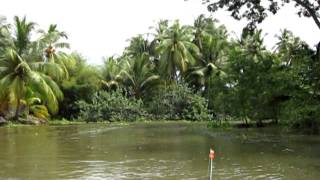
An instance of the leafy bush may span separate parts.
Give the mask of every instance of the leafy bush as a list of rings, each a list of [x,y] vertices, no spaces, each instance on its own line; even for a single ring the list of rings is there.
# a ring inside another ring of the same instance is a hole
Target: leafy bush
[[[80,111],[78,119],[84,120],[88,122],[106,121],[119,121],[123,120],[128,121],[133,121],[143,119],[152,119],[175,120],[207,120],[212,118],[208,111],[207,107],[207,103],[205,99],[184,85],[173,85],[166,88],[160,88],[150,101],[144,106],[143,102],[134,98],[128,98],[127,94],[120,90],[110,93],[105,91],[101,91],[94,94],[90,101],[81,100],[76,103]]]
[[[289,124],[291,126],[295,129],[302,129],[310,131],[311,133],[315,133],[315,134],[319,133],[320,117],[320,105],[315,102],[314,103],[292,100],[284,104],[284,108],[282,112],[280,117],[282,121],[285,121],[283,123]]]
[[[137,100],[133,98],[129,98],[121,91],[119,90],[114,92],[110,93],[103,91],[98,92],[94,94],[91,101],[87,102],[82,100],[77,102],[77,104],[80,110],[80,115],[79,113],[78,119],[82,119],[88,122],[106,121],[122,121],[120,120],[132,121],[142,119],[147,116],[143,108],[143,104],[141,100]]]
[[[99,70],[97,67],[91,66],[87,64],[85,59],[78,54],[73,54],[74,62],[73,66],[67,66],[69,74],[69,78],[65,80],[61,83],[61,90],[63,91],[64,97],[63,101],[59,105],[59,112],[58,117],[60,118],[62,117],[68,119],[73,119],[77,117],[80,111],[80,110],[76,104],[76,102],[81,100],[85,101],[89,101],[94,94],[100,89]]]
[[[170,86],[160,88],[155,94],[151,101],[147,105],[147,111],[151,114],[153,118],[157,119],[176,120],[180,119],[191,120],[207,120],[212,118],[207,108],[207,100],[197,93],[194,92],[189,88],[185,85],[177,84],[179,85],[175,84]]]

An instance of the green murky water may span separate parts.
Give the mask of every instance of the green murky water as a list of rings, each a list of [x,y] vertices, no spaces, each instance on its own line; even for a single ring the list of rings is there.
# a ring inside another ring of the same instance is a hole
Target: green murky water
[[[34,127],[0,128],[0,179],[28,179],[32,180],[69,179],[179,179],[207,179],[208,163],[208,153],[210,145],[215,148],[216,158],[214,162],[214,179],[287,179],[292,180],[309,179],[320,179],[320,136],[312,136],[285,134],[275,129],[255,129],[247,130],[243,129],[225,130],[209,130],[200,125],[192,125],[184,123],[154,123],[150,124],[138,124],[126,126],[88,125],[82,125],[51,127]]]

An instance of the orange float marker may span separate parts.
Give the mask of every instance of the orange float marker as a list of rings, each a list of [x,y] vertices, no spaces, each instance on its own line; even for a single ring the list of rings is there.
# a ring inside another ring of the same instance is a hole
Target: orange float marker
[[[215,156],[215,153],[213,149],[210,149],[209,158],[212,160],[214,160]]]

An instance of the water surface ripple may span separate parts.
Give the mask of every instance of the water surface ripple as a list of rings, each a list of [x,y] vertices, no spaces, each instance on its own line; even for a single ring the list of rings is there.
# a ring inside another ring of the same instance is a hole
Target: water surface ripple
[[[193,125],[186,123],[144,123],[125,126],[113,126],[100,124],[92,125],[86,125],[39,127],[0,128],[0,179],[29,180],[49,180],[53,179],[66,180],[133,179],[182,179],[186,180],[207,179],[208,169],[208,153],[209,147],[214,147],[216,154],[216,158],[214,162],[214,179],[226,179],[235,180],[239,179],[258,180],[270,179],[275,180],[284,179],[295,180],[306,179],[311,180],[320,178],[320,136],[314,136],[298,135],[285,133],[279,129],[272,128],[260,129],[240,129],[226,130],[208,129],[203,125]]]

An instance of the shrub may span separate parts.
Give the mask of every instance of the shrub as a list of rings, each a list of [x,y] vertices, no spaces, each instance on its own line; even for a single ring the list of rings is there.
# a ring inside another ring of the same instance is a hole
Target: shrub
[[[288,124],[295,129],[301,129],[310,131],[311,133],[315,133],[315,134],[319,133],[320,117],[320,105],[315,102],[312,103],[308,102],[303,102],[302,100],[298,101],[292,100],[284,104],[284,107],[280,117],[283,122],[284,123]]]
[[[151,114],[153,118],[157,119],[176,120],[180,119],[191,120],[206,120],[211,119],[210,113],[208,112],[206,99],[199,94],[194,92],[189,88],[185,85],[175,84],[167,87],[161,87],[155,94],[152,99],[147,105],[147,111]]]
[[[212,118],[207,108],[207,100],[197,93],[194,93],[191,89],[184,85],[172,85],[165,88],[160,88],[149,101],[145,104],[140,100],[133,98],[129,98],[126,93],[120,90],[110,93],[105,91],[101,91],[94,94],[90,101],[81,100],[76,103],[80,111],[78,118],[88,122],[107,121],[119,121],[123,120],[128,121],[133,121],[143,119],[179,120],[208,120]]]
[[[88,122],[106,121],[119,121],[123,120],[130,121],[134,121],[140,119],[142,119],[147,116],[147,115],[143,108],[143,104],[141,100],[137,100],[133,98],[129,98],[121,91],[119,90],[111,93],[103,91],[98,92],[94,94],[90,102],[82,101],[78,101],[77,104],[80,110],[80,115],[79,113],[78,119],[82,119]]]

